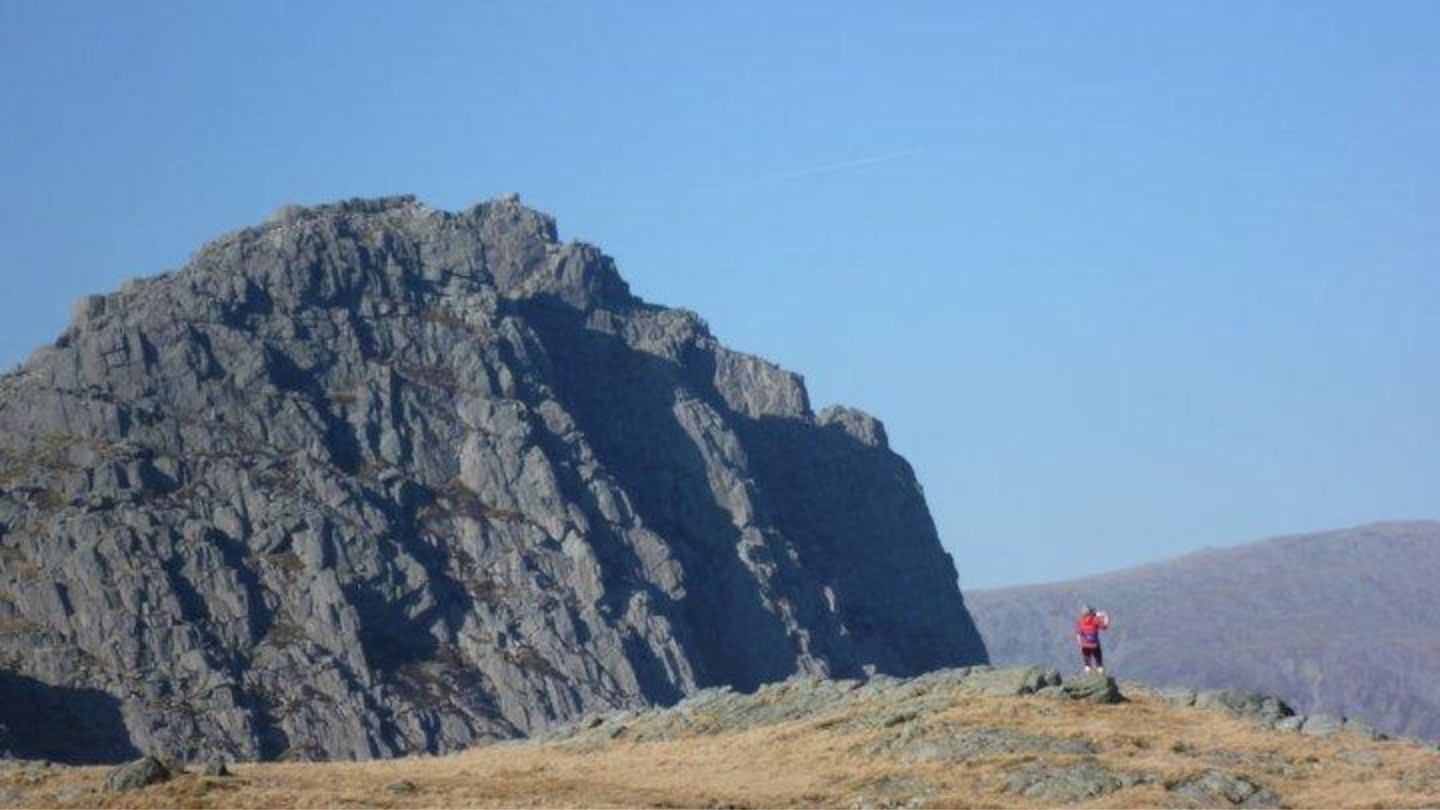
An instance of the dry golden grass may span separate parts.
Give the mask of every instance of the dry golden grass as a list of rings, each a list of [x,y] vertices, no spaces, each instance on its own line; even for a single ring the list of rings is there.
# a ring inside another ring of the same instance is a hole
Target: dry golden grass
[[[726,734],[694,734],[657,742],[617,741],[586,751],[561,743],[512,743],[489,746],[452,756],[359,763],[238,765],[229,779],[188,774],[144,790],[110,794],[102,789],[106,768],[11,768],[0,772],[0,789],[24,806],[320,808],[511,807],[839,807],[901,805],[919,793],[927,807],[1030,807],[1039,805],[1003,790],[1009,770],[1031,759],[1063,764],[1086,755],[1000,754],[944,764],[911,764],[863,751],[897,729],[877,728],[846,734],[844,720],[873,708],[857,702],[841,712]],[[1249,722],[1198,710],[1176,708],[1145,694],[1122,706],[1102,706],[1033,698],[963,698],[919,720],[934,731],[1003,728],[1050,737],[1084,737],[1097,743],[1096,761],[1110,770],[1152,773],[1158,781],[1113,792],[1084,807],[1187,807],[1165,786],[1216,769],[1242,776],[1279,794],[1287,807],[1415,807],[1440,805],[1440,753],[1408,741],[1370,742],[1344,736],[1324,739],[1269,731]],[[1354,764],[1339,755],[1369,752],[1384,761],[1379,766]],[[414,794],[392,794],[385,787],[402,779],[416,785]]]

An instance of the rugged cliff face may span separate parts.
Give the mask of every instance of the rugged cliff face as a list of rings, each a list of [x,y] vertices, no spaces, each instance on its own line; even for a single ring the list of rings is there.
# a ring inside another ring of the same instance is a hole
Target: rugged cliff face
[[[992,656],[999,663],[1041,663],[1071,671],[1080,665],[1073,638],[1073,621],[1082,600],[1107,609],[1116,617],[1106,647],[1106,661],[1117,675],[1163,685],[1253,689],[1276,693],[1302,711],[1357,716],[1388,732],[1434,739],[1440,736],[1440,632],[1435,621],[1440,587],[1440,522],[1378,523],[1324,534],[1279,538],[1235,548],[1211,550],[1160,563],[1070,582],[970,592],[966,597]]]
[[[217,753],[239,758],[360,758],[452,750],[480,740],[525,734],[597,709],[672,701],[708,685],[751,687],[798,673],[856,676],[872,670],[901,676],[985,659],[914,476],[871,416],[840,407],[813,414],[800,378],[763,360],[724,349],[695,314],[649,305],[631,295],[610,259],[588,245],[558,243],[553,221],[509,198],[454,215],[396,197],[293,210],[207,245],[185,269],[82,301],[69,331],[0,383],[0,722],[14,751],[71,760],[116,760],[142,748],[188,757]]]

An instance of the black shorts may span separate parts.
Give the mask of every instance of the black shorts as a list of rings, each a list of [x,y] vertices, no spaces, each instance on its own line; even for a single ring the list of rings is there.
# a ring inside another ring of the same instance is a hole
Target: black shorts
[[[1088,648],[1082,647],[1081,650],[1085,665],[1099,667],[1103,667],[1103,654],[1101,648],[1097,647],[1093,648]]]

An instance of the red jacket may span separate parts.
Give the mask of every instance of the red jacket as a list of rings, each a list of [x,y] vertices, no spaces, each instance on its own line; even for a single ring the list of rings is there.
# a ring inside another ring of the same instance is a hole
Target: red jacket
[[[1076,625],[1077,638],[1082,649],[1098,649],[1100,645],[1100,631],[1107,629],[1107,624],[1094,614],[1081,616]]]

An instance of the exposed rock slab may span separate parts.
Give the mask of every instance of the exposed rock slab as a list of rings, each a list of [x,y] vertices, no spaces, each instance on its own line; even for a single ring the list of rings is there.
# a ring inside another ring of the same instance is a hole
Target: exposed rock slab
[[[1091,703],[1112,704],[1123,702],[1124,698],[1114,678],[1107,675],[1090,674],[1063,683],[1061,687],[1062,695],[1068,699]]]
[[[1105,768],[1095,761],[1087,759],[1071,764],[1058,766],[1035,762],[1024,763],[1013,770],[1006,780],[1007,791],[1047,805],[1068,804],[1096,799],[1121,789],[1149,781],[1150,777],[1140,774],[1113,771]]]
[[[152,756],[146,756],[134,762],[117,767],[108,773],[106,779],[106,789],[113,791],[121,791],[138,789],[169,780],[172,775],[168,766],[157,758]]]
[[[1000,728],[968,729],[958,733],[902,735],[876,751],[889,753],[906,762],[942,762],[955,764],[978,758],[1017,754],[1062,754],[1087,755],[1096,753],[1096,746],[1089,740],[1050,737]]]
[[[1251,719],[1273,726],[1282,719],[1294,715],[1293,710],[1281,699],[1273,695],[1257,692],[1241,690],[1206,690],[1196,693],[1193,704],[1196,708],[1213,710]]]
[[[978,670],[970,674],[964,681],[965,688],[983,695],[994,696],[1021,696],[1033,694],[1046,687],[1062,685],[1059,672],[1039,667],[1011,667],[991,670]]]
[[[1277,794],[1254,783],[1246,778],[1212,770],[1198,777],[1172,786],[1171,793],[1189,800],[1189,806],[1205,808],[1227,808],[1231,807],[1254,808],[1276,808],[1282,805]]]

